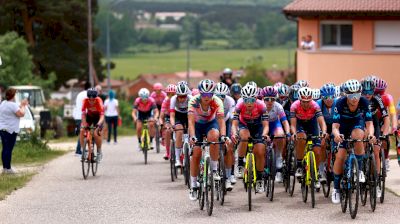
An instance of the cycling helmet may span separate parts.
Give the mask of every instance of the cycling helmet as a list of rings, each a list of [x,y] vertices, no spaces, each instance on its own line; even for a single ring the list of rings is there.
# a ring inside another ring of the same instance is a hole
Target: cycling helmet
[[[321,96],[320,89],[313,89],[312,92],[312,99],[315,100],[319,100]]]
[[[192,91],[192,96],[194,96],[198,94],[199,94],[199,89],[195,88],[193,88]]]
[[[345,88],[347,94],[358,93],[362,92],[361,91],[361,85],[359,81],[354,79],[352,79],[345,82],[345,86],[346,90]]]
[[[176,94],[179,96],[180,95],[185,95],[189,94],[189,87],[186,85],[182,83],[181,84],[177,86],[176,90]]]
[[[296,83],[301,87],[309,87],[309,85],[307,81],[305,80],[300,80]]]
[[[262,93],[263,97],[277,97],[278,91],[272,86],[269,86],[265,87],[262,89]]]
[[[140,92],[138,93],[140,98],[144,99],[149,97],[150,93],[148,89],[146,88],[142,88],[138,91]]]
[[[273,87],[277,89],[284,84],[282,82],[278,82],[276,83],[275,83]]]
[[[263,100],[263,97],[262,88],[258,87],[257,88],[257,98],[261,100],[262,98]]]
[[[336,87],[334,85],[330,84],[326,84],[322,86],[320,90],[320,93],[322,97],[333,96],[335,96],[336,92]],[[339,86],[339,91],[340,91],[340,87]],[[338,95],[340,95],[340,92],[339,93]]]
[[[224,83],[221,82],[217,83],[215,90],[215,94],[224,95],[229,95],[230,91],[229,93],[229,87]]]
[[[158,90],[162,90],[163,89],[163,85],[160,83],[156,83],[153,85],[153,89],[154,91]]]
[[[179,81],[177,84],[177,86],[181,84],[183,84],[189,86],[188,82],[186,81]]]
[[[256,88],[257,88],[257,84],[253,81],[249,81],[251,82],[247,82],[246,85],[250,85]]]
[[[244,98],[255,98],[257,95],[257,88],[251,85],[247,85],[243,87],[241,91],[241,97]]]
[[[277,89],[279,96],[287,96],[285,97],[289,96],[289,86],[285,84],[283,84]]]
[[[341,93],[340,86],[335,86],[335,95],[333,96],[338,97],[342,94]]]
[[[207,79],[201,81],[200,82],[198,86],[199,92],[202,93],[214,93],[215,86],[215,82],[211,80]]]
[[[231,89],[231,93],[234,94],[240,94],[241,92],[242,87],[241,84],[237,83],[233,83],[235,84],[232,84]]]
[[[165,92],[168,93],[176,93],[177,86],[173,84],[169,84],[166,89]]]
[[[298,90],[299,99],[303,101],[310,101],[312,100],[312,96],[313,92],[311,88],[307,87],[303,87]]]
[[[375,81],[369,78],[362,80],[361,83],[362,88],[362,92],[367,91],[374,91],[375,89]]]
[[[342,83],[340,86],[340,94],[345,94],[347,91],[346,83]]]
[[[225,68],[223,71],[223,75],[227,74],[228,75],[232,75],[233,73],[231,69],[229,68]]]
[[[293,102],[297,100],[298,98],[298,91],[300,88],[300,86],[296,84],[294,86],[293,84],[290,88],[289,95],[290,100]]]
[[[375,80],[375,86],[376,90],[380,91],[385,90],[386,90],[387,86],[387,82],[385,80],[381,79],[380,80],[379,78]]]
[[[90,98],[96,98],[98,95],[98,93],[96,89],[94,88],[89,88],[87,91],[87,97]]]

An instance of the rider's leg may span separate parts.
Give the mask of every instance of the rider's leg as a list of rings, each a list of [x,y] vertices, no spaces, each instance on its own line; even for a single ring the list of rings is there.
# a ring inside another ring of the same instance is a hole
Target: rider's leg
[[[139,146],[141,143],[141,138],[142,126],[142,122],[141,120],[137,120],[136,123],[136,132],[138,140]]]
[[[297,163],[297,167],[301,167],[302,159],[303,161],[305,147],[306,143],[306,141],[302,139],[298,139],[300,140],[296,140],[295,148],[296,152]],[[298,135],[297,136],[301,138],[306,138],[306,134],[304,132],[300,132],[296,134]]]
[[[359,168],[361,171],[362,166],[362,162],[365,154],[363,142],[356,142],[354,145],[355,155],[357,159]],[[352,130],[351,134],[351,138],[353,139],[362,140],[364,137],[364,130],[357,128],[356,128]]]
[[[254,150],[253,150],[255,157],[256,169],[258,172],[262,172],[264,171],[265,161],[265,145],[262,143],[258,143],[254,145]]]
[[[340,181],[343,173],[343,169],[345,160],[347,154],[346,149],[341,146],[338,151],[335,155],[335,160],[333,168],[334,178],[334,188],[338,190],[339,188],[340,190]]]
[[[175,153],[176,161],[180,161],[180,157],[182,150],[183,143],[182,139],[183,133],[183,126],[181,124],[177,124],[176,123],[175,128],[177,131],[175,131],[176,135],[176,142]]]
[[[213,171],[217,171],[218,166],[219,150],[219,145],[212,144],[211,146],[210,144],[210,153],[212,169]],[[217,142],[219,138],[219,131],[216,129],[214,128],[207,132],[207,140],[211,142]]]
[[[165,143],[166,151],[166,155],[169,159],[170,151],[170,145],[171,135],[172,131],[170,129],[166,129],[165,134]],[[166,123],[164,124],[166,128],[171,127],[170,123]]]
[[[102,131],[98,131],[98,128],[96,128],[94,132],[95,133],[94,136],[95,141],[97,148],[98,153],[101,153],[102,149],[101,151],[102,145]]]
[[[198,146],[194,146],[193,148],[193,152],[190,163],[190,167],[191,183],[192,181],[191,186],[196,186],[197,182],[197,177],[199,173],[199,169],[200,159],[202,155],[202,152],[200,147]]]
[[[149,120],[148,125],[149,123],[149,129],[150,137],[153,138],[154,138],[155,134],[156,134],[156,130],[155,123],[152,119],[152,121]]]
[[[240,167],[244,167],[244,161],[243,161],[246,154],[246,150],[247,142],[240,142],[238,146],[238,158],[239,156],[238,162],[238,166]],[[248,129],[244,129],[244,128],[239,130],[239,135],[241,140],[248,140],[249,136],[250,138],[250,133]]]
[[[285,141],[284,143],[285,139],[283,138],[279,139],[274,139],[274,143],[276,146],[275,150],[276,164],[277,172],[281,172],[283,161],[282,153],[284,149]],[[283,129],[278,127],[273,132],[275,137],[284,137],[284,134]]]

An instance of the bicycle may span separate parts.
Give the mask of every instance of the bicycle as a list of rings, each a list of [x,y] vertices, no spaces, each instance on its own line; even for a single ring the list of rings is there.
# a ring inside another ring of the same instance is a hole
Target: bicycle
[[[83,178],[86,180],[88,176],[90,171],[90,167],[92,167],[92,176],[96,176],[97,171],[98,167],[97,156],[97,147],[95,143],[94,136],[94,131],[97,127],[92,125],[91,126],[83,128],[84,130],[84,142],[82,146],[82,155],[81,159]]]
[[[326,156],[327,154],[325,168],[326,177],[326,181],[322,181],[321,184],[323,192],[325,198],[328,198],[329,196],[331,185],[334,179],[333,174],[333,165],[334,163],[332,154],[331,145],[332,145],[330,141],[327,141],[326,148]]]
[[[209,146],[213,144],[226,144],[223,142],[209,142],[204,138],[201,142],[199,141],[195,143],[196,146],[200,146],[202,150],[202,156],[200,162],[200,170],[199,174],[198,179],[200,186],[198,190],[198,197],[200,210],[203,210],[204,206],[205,202],[208,215],[211,216],[213,211],[214,199],[214,190],[215,186],[214,181],[213,174],[211,166],[211,162],[210,151]]]
[[[226,148],[224,144],[220,144],[219,150],[218,169],[218,173],[220,177],[220,179],[219,181],[215,181],[215,187],[217,194],[217,201],[220,201],[220,204],[223,205],[226,193],[226,177],[225,160],[224,162],[226,152]]]
[[[279,136],[271,136],[271,141],[267,143],[267,148],[266,153],[264,175],[264,186],[266,194],[266,197],[268,197],[270,201],[273,201],[274,193],[274,187],[276,172],[276,160],[275,149],[275,145],[273,142],[274,139],[283,139],[287,137]]]
[[[190,158],[191,150],[189,142],[189,136],[187,132],[187,129],[183,128],[184,129],[174,129],[174,131],[178,131],[182,130],[184,131],[183,138],[183,156],[184,154],[183,163],[183,168],[181,168],[181,175],[183,172],[184,176],[184,182],[190,189]],[[175,132],[172,132],[170,151],[170,163],[171,177],[172,183],[176,178],[177,180],[177,169],[175,166],[176,160],[175,147],[176,137]]]
[[[311,142],[315,139],[319,139],[322,137],[318,136],[306,135],[308,136],[304,138],[300,137],[297,137],[297,140],[306,140],[306,145],[304,155],[302,162],[302,170],[303,168],[302,176],[298,179],[301,184],[302,198],[304,203],[306,203],[308,198],[308,190],[310,187],[311,201],[311,205],[313,209],[315,206],[315,184],[317,183],[318,179],[318,172],[315,158],[315,154],[313,151],[313,142]]]
[[[156,152],[156,153],[160,153],[160,144],[161,140],[160,139],[162,135],[161,136],[161,131],[162,129],[158,123],[159,122],[155,122],[156,135],[155,136]]]
[[[144,163],[147,164],[148,150],[150,150],[150,135],[148,125],[148,120],[144,120],[143,123],[141,134],[141,148],[144,155]]]
[[[361,183],[360,186],[360,190],[361,202],[363,206],[365,206],[368,193],[369,191],[370,197],[370,203],[372,211],[374,212],[376,207],[376,202],[377,194],[376,196],[377,186],[377,182],[378,176],[376,166],[376,161],[374,153],[374,149],[373,145],[368,143],[366,147],[365,154],[363,161],[363,165],[362,169],[365,175],[365,183]]]
[[[295,175],[296,169],[296,165],[295,148],[294,143],[293,141],[289,141],[287,145],[287,149],[286,158],[284,161],[283,168],[283,177],[285,188],[285,190],[292,198],[294,191],[296,179]]]
[[[380,169],[378,175],[378,187],[380,188],[381,192],[380,203],[382,203],[384,202],[385,192],[385,185],[387,173],[386,172],[386,162],[385,158],[384,149],[382,146],[382,141],[386,141],[387,143],[387,147],[390,148],[390,143],[389,136],[392,136],[392,134],[391,134],[384,136],[380,136],[379,139],[381,141],[380,144],[381,147],[380,148],[379,158],[381,162],[380,165]]]

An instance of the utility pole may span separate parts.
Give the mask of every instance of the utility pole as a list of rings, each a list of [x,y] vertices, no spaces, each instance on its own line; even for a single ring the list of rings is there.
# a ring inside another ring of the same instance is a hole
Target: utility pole
[[[107,45],[106,49],[107,59],[107,82],[108,90],[111,90],[110,72],[110,36],[109,19],[109,14],[112,12],[108,11],[107,16],[107,31],[106,29],[107,35],[106,41]],[[110,8],[109,6],[109,10],[111,10]]]
[[[92,45],[92,21],[91,4],[91,0],[87,0],[88,6],[88,58],[89,74],[89,78],[90,86],[93,87],[94,85],[93,69],[92,64],[93,64]]]
[[[190,69],[191,71],[190,66],[190,35],[189,33],[187,40],[188,38],[187,45],[187,52],[186,56],[187,60],[187,82],[190,87]]]

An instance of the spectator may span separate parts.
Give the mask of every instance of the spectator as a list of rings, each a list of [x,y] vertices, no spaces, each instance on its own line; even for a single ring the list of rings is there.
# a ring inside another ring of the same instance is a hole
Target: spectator
[[[108,136],[107,141],[108,145],[110,143],[111,135],[111,128],[113,128],[114,138],[114,144],[117,144],[117,132],[118,120],[119,114],[118,101],[115,97],[115,93],[111,90],[109,92],[109,98],[105,100],[104,106],[105,112],[105,117],[108,128]]]
[[[15,172],[11,167],[12,153],[16,140],[17,134],[19,131],[20,117],[23,117],[25,114],[26,106],[28,105],[28,101],[25,99],[21,101],[20,105],[17,105],[14,98],[17,90],[12,88],[6,90],[5,99],[0,105],[0,134],[3,148],[2,153],[3,173],[8,174],[14,174]]]
[[[102,100],[104,105],[104,103],[107,97],[107,95],[103,93],[102,88],[100,85],[96,85],[95,87],[96,91],[97,89],[98,95]]]
[[[315,50],[315,44],[313,40],[312,41],[312,37],[311,35],[307,35],[305,38],[303,36],[301,44],[301,48],[304,50]],[[304,42],[303,39],[303,37],[304,38]]]
[[[229,88],[233,85],[232,84],[236,83],[236,82],[232,77],[233,72],[232,71],[230,68],[225,68],[221,76],[220,77],[221,82],[225,83]]]
[[[76,98],[75,109],[74,107],[73,116],[75,121],[76,127],[76,132],[77,136],[80,131],[82,115],[82,109],[83,101],[86,97],[87,99],[87,89],[91,88],[90,87],[90,85],[87,81],[84,86],[84,90],[79,93]],[[78,138],[75,155],[80,157],[82,153],[81,151],[81,147],[79,138]]]

